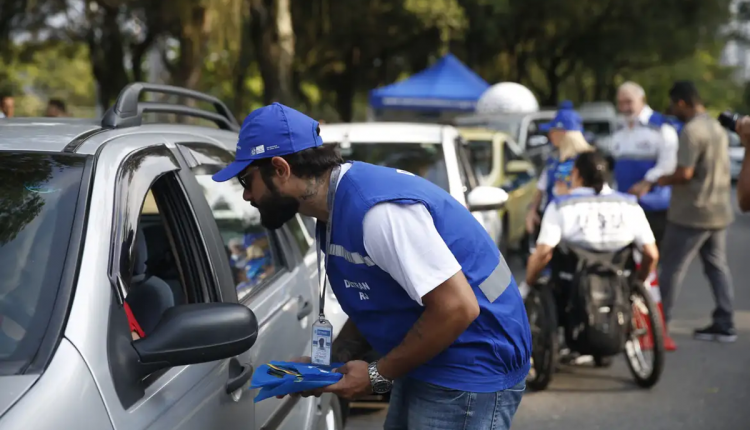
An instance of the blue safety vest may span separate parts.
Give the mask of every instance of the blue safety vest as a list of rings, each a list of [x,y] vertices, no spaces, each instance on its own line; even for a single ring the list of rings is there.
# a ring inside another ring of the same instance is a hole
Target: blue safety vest
[[[424,310],[388,273],[377,267],[367,254],[363,242],[363,220],[369,209],[382,201],[406,204],[422,204],[429,210],[437,230],[459,263],[476,296],[481,311],[479,316],[455,342],[431,360],[413,371],[408,376],[418,380],[453,389],[474,392],[494,392],[512,387],[524,380],[529,370],[531,347],[530,329],[522,297],[513,276],[494,242],[469,211],[443,189],[422,178],[400,170],[355,161],[351,167],[340,180],[336,193],[332,218],[331,241],[325,248],[329,254],[328,273],[330,284],[342,308],[375,350],[384,356],[401,342]]]
[[[561,162],[555,153],[547,158],[546,169],[547,174],[546,178],[547,182],[545,185],[546,195],[546,201],[548,205],[555,198],[554,189],[556,182],[564,182],[570,189],[571,185],[571,176],[575,161],[575,157],[562,161]]]
[[[614,177],[616,181],[618,191],[625,193],[635,184],[644,179],[646,173],[657,164],[657,154],[640,156],[630,155],[619,157],[616,160],[614,171]],[[671,196],[671,187],[666,187],[654,185],[650,191],[639,200],[640,204],[645,211],[663,211],[668,209]],[[661,134],[661,128],[664,124],[668,124],[664,116],[655,111],[651,116],[646,126]],[[632,144],[638,144],[638,141]]]

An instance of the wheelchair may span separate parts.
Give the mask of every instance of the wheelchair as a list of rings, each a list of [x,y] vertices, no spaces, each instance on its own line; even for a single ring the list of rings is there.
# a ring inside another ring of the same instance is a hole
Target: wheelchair
[[[582,258],[599,258],[610,262],[610,267],[617,268],[618,275],[624,278],[622,293],[630,305],[628,315],[624,315],[625,337],[619,353],[624,353],[628,367],[637,385],[644,388],[650,388],[658,382],[663,369],[665,354],[662,321],[658,308],[645,284],[635,279],[635,265],[632,246],[616,252],[598,253],[568,245],[562,244],[556,248],[545,275],[530,290],[524,300],[532,334],[532,347],[531,368],[526,383],[531,390],[538,391],[546,389],[553,377],[554,373],[565,357],[591,355],[588,349],[568,345],[573,329],[567,323],[566,317],[576,271]],[[609,367],[614,356],[592,356],[596,367]]]

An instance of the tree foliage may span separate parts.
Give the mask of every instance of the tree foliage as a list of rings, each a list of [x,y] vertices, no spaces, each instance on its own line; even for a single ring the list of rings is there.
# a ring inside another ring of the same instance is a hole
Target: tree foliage
[[[33,43],[52,40],[72,46],[76,54],[61,56],[59,46],[39,45],[50,52],[29,61],[35,64],[53,60],[75,64],[78,84],[74,77],[61,79],[72,88],[92,84],[81,69],[81,49],[87,50],[89,74],[97,84],[99,105],[108,106],[127,82],[147,79],[149,53],[157,52],[162,56],[171,83],[210,92],[226,99],[238,116],[260,105],[278,101],[302,108],[323,119],[348,121],[362,116],[368,91],[423,69],[448,51],[453,52],[489,82],[516,81],[531,87],[543,104],[554,105],[563,97],[579,102],[612,99],[617,84],[626,79],[638,80],[651,93],[654,104],[663,105],[665,92],[673,79],[688,78],[698,81],[710,99],[718,103],[743,103],[739,85],[732,80],[731,69],[718,64],[725,37],[740,37],[731,32],[720,31],[730,18],[729,0],[574,0],[379,0],[361,1],[325,0],[8,0],[0,3],[0,58],[18,58],[18,33],[30,33]],[[92,96],[86,99],[49,86],[36,77],[30,85],[44,93],[57,92],[80,103],[90,103]],[[17,81],[19,59],[0,73],[0,78]],[[65,25],[50,29],[50,17],[66,15]]]

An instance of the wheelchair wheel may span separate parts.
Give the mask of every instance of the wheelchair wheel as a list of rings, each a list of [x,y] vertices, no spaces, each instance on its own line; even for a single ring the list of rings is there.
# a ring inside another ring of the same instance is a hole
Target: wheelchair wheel
[[[546,389],[552,379],[552,375],[557,364],[558,350],[558,324],[556,306],[552,292],[548,286],[533,286],[525,301],[526,309],[530,324],[532,339],[532,346],[531,369],[526,381],[527,386],[534,391],[540,391]]]
[[[630,298],[631,308],[631,322],[625,346],[625,355],[628,366],[637,384],[644,388],[650,388],[658,382],[663,369],[665,355],[663,331],[663,325],[658,308],[651,296],[642,283],[636,282],[631,292]]]

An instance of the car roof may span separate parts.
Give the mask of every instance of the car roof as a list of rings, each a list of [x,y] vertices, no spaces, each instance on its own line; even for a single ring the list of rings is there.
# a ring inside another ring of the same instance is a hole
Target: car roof
[[[5,118],[0,120],[0,150],[18,150],[41,151],[60,152],[69,144],[76,139],[101,129],[99,121],[91,119],[49,118]]]
[[[0,119],[0,151],[5,150],[53,152],[61,152],[65,150],[81,154],[93,154],[105,143],[116,137],[135,133],[186,134],[205,137],[230,151],[234,150],[234,146],[230,142],[236,142],[237,136],[236,132],[209,127],[185,124],[159,123],[148,123],[135,127],[128,127],[112,129],[102,128],[98,120],[88,119],[26,118],[15,118],[11,119]]]
[[[500,134],[506,137],[510,137],[508,133],[501,131],[488,128],[484,127],[472,127],[459,127],[458,129],[460,134],[464,139],[469,140],[489,140],[494,139],[495,135]]]
[[[350,142],[365,143],[442,143],[444,130],[453,126],[436,124],[393,122],[362,122],[358,123],[320,124],[320,134],[325,143],[339,143],[346,140]]]

